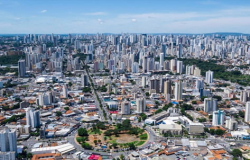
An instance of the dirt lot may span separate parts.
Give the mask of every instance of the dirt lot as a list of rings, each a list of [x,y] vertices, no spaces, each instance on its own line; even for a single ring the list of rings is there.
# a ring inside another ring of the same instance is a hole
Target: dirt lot
[[[127,143],[135,141],[140,141],[140,138],[137,137],[133,135],[123,134],[121,134],[120,137],[114,137],[116,138],[116,142],[119,143]]]

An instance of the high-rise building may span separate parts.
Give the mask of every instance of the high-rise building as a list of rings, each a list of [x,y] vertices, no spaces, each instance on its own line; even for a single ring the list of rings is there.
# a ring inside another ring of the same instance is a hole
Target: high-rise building
[[[64,98],[68,98],[68,90],[66,85],[63,85],[62,89],[63,97]]]
[[[171,99],[171,89],[172,91],[171,84],[171,80],[166,80],[164,83],[164,91],[165,99],[166,101],[170,101]]]
[[[148,72],[147,71],[147,61],[148,61],[146,56],[143,57],[143,61],[142,68],[144,73]]]
[[[26,71],[25,60],[19,60],[18,63],[18,76],[21,77],[25,77],[26,73]]]
[[[29,125],[33,128],[40,127],[41,124],[40,119],[40,112],[39,110],[35,110],[32,108],[27,108],[26,111],[26,125]]]
[[[142,79],[142,87],[145,88],[146,86],[146,81],[147,83],[146,78],[147,80],[146,76],[143,76]]]
[[[130,113],[130,103],[127,101],[125,101],[121,103],[121,114],[129,115]]]
[[[212,124],[213,126],[224,125],[225,113],[224,111],[219,110],[217,111],[213,111],[213,117]]]
[[[191,66],[187,65],[186,68],[186,75],[191,75]]]
[[[175,100],[182,100],[182,96],[183,88],[181,80],[177,81],[179,82],[175,82]]]
[[[178,56],[176,57],[181,58],[183,53],[183,48],[182,44],[179,44],[179,49]]]
[[[88,85],[88,76],[84,74],[82,74],[81,77],[81,84],[83,87],[87,87]]]
[[[218,110],[217,109],[217,99],[211,98],[205,98],[204,101],[204,112],[208,113],[211,112]]]
[[[196,82],[195,89],[199,90],[204,88],[204,84],[203,80],[199,79],[197,79]]]
[[[148,62],[147,63],[147,71],[151,71],[155,69],[154,65],[155,67],[155,63],[154,58],[147,58]]]
[[[132,73],[138,73],[139,71],[139,64],[136,62],[135,61],[132,65]]]
[[[40,106],[43,106],[44,104],[44,94],[39,94],[38,97],[38,103],[39,101],[38,105]]]
[[[160,80],[155,78],[154,78],[150,80],[150,87],[151,91],[153,89],[157,92],[155,93],[160,93]]]
[[[136,99],[137,113],[142,113],[146,110],[146,106],[145,99],[143,98],[138,98]]]
[[[213,83],[213,75],[214,75],[213,71],[210,71],[210,70],[206,72],[206,79],[205,77],[206,83],[210,84]]]
[[[183,68],[183,62],[181,61],[177,61],[177,73],[182,74]]]
[[[4,128],[4,129],[0,131],[0,137],[1,145],[0,143],[1,148],[1,152],[7,152],[12,151],[16,153],[17,151],[17,143],[16,132],[15,130],[11,130],[8,128]]]
[[[167,79],[169,80],[166,80],[164,83],[164,94],[166,95],[167,94],[171,94],[171,80]]]
[[[172,59],[170,62],[170,70],[172,71],[176,71],[176,66],[177,62],[176,59]]]
[[[164,67],[164,53],[160,53],[160,69],[162,70]]]
[[[242,102],[246,102],[250,100],[250,90],[242,90],[240,94],[240,101]]]
[[[170,62],[168,61],[164,61],[164,69],[166,70],[170,70]]]
[[[15,160],[16,158],[15,159],[16,155],[16,152],[11,151],[9,152],[0,152],[0,159],[3,160]]]
[[[201,76],[201,70],[197,67],[195,67],[194,72],[194,76]]]
[[[162,52],[164,57],[166,57],[166,44],[162,44],[161,47],[161,52]]]
[[[238,122],[234,119],[230,117],[226,117],[226,123],[225,127],[229,129],[230,131],[235,130],[237,130],[238,126]]]
[[[245,114],[244,121],[248,123],[249,121],[250,123],[250,102],[248,102],[246,103]]]

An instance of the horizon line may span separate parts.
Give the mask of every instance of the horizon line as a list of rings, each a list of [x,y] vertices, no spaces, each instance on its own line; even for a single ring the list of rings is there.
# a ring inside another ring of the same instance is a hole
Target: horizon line
[[[141,32],[142,33],[138,32],[137,33],[135,32],[129,32],[113,33],[106,32],[102,33],[98,32],[94,33],[55,33],[51,32],[53,33],[0,33],[0,35],[18,35],[33,34],[43,35],[44,34],[54,34],[58,35],[71,34],[249,34],[250,36],[250,33],[234,32],[215,32],[199,33],[176,33],[178,32],[172,33],[162,32],[156,33],[156,32],[154,33],[150,32],[152,33],[147,32],[149,33]]]

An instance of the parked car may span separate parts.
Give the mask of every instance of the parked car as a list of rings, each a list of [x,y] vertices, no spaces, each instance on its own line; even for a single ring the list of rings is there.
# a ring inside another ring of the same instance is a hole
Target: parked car
[[[187,152],[186,152],[181,155],[183,156],[187,156],[191,155]]]

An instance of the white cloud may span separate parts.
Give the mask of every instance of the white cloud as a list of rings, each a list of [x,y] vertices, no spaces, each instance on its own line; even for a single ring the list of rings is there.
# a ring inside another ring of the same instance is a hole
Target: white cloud
[[[96,20],[100,23],[98,24],[103,24],[103,20],[101,19]]]
[[[90,13],[83,13],[83,15],[97,16],[100,15],[106,15],[106,13],[104,12],[94,12]]]
[[[250,23],[250,9],[246,5],[233,8],[223,8],[220,10],[191,12],[167,12],[161,13],[155,12],[155,13],[131,14],[110,14],[104,18],[101,16],[93,16],[73,15],[66,18],[62,17],[50,16],[46,14],[38,19],[40,20],[35,19],[32,15],[26,18],[22,17],[20,21],[18,21],[19,17],[18,15],[2,12],[0,10],[0,17],[1,21],[0,24],[1,32],[8,33],[53,33],[68,33],[71,29],[72,32],[87,33],[119,33],[123,32],[144,33],[200,33],[223,32],[233,32],[250,33],[249,29]],[[39,26],[37,27],[27,27],[29,26]],[[101,13],[92,14],[91,15],[96,15]],[[14,27],[18,24],[18,28]],[[52,26],[49,28],[45,26]]]
[[[43,13],[47,12],[47,10],[42,10],[41,13]]]

